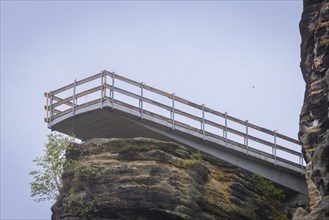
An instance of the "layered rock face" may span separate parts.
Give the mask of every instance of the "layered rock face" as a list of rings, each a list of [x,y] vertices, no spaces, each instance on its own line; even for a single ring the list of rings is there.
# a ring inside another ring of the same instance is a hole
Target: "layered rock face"
[[[306,85],[304,102],[300,117],[300,129],[299,136],[303,146],[304,157],[307,163],[307,169],[306,176],[309,189],[310,203],[310,214],[303,218],[308,212],[300,212],[301,215],[295,219],[329,219],[329,126],[328,107],[329,63],[329,52],[328,48],[329,42],[329,0],[304,0],[304,8],[300,25],[300,30],[302,39],[301,50],[301,68]]]
[[[284,214],[283,207],[279,201],[282,197],[282,192],[260,177],[218,160],[210,156],[186,148],[178,144],[150,139],[135,138],[133,139],[93,139],[81,144],[77,144],[69,149],[67,153],[67,163],[64,170],[63,179],[63,188],[57,201],[52,208],[52,219],[74,220],[79,219],[122,219],[126,220],[133,219],[155,219],[159,220],[200,219],[204,220],[217,219],[223,220],[228,219],[288,219]]]

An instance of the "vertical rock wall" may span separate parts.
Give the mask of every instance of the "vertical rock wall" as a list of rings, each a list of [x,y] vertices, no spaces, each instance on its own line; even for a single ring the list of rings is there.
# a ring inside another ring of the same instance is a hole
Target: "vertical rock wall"
[[[303,152],[307,165],[306,179],[308,184],[310,200],[310,209],[305,212],[299,211],[294,219],[329,219],[329,126],[328,107],[329,63],[329,52],[328,48],[329,42],[329,0],[304,0],[304,7],[302,17],[300,24],[300,31],[302,40],[301,47],[301,69],[306,85],[304,101],[300,117],[300,128],[299,137],[303,146]]]

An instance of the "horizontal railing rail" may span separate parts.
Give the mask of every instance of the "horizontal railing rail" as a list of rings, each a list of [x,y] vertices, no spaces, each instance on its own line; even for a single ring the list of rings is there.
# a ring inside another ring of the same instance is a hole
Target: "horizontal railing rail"
[[[169,93],[142,83],[133,80],[105,70],[102,72],[78,81],[76,80],[70,84],[55,90],[45,93],[46,101],[45,109],[46,113],[45,122],[50,123],[57,118],[70,113],[74,113],[79,109],[98,103],[103,107],[103,103],[107,102],[114,106],[114,104],[126,107],[139,113],[141,118],[147,115],[163,120],[170,124],[172,129],[179,127],[202,134],[203,139],[210,137],[224,142],[227,148],[229,143],[242,149],[247,153],[252,152],[273,160],[275,164],[279,162],[300,168],[301,172],[304,172],[304,163],[301,150],[295,150],[278,143],[279,139],[293,145],[301,148],[300,142],[292,138],[271,130],[258,126],[247,121],[242,120],[210,108],[202,104],[198,104],[178,96],[174,93]],[[146,90],[147,92],[169,99],[170,104],[165,104],[158,100],[155,100],[145,95]],[[122,87],[115,85],[117,81],[134,87],[138,87],[139,93],[134,92]],[[115,98],[115,94],[119,94],[137,101],[138,106],[133,105],[124,99]],[[147,109],[143,106],[147,104],[166,111],[171,116],[165,116],[155,109]],[[191,120],[200,124],[200,128],[188,123],[176,118],[179,116]],[[278,152],[284,153],[298,158],[298,163],[279,155]],[[224,120],[222,124],[207,118],[206,113]],[[181,108],[187,106],[201,113],[196,115]],[[259,148],[253,146],[248,141],[267,147],[268,151],[272,150],[272,154],[268,153],[263,147]],[[220,130],[223,133],[220,135],[209,130],[207,125]],[[228,125],[233,122],[239,126],[244,127],[244,131],[239,130]],[[242,143],[236,140],[232,140],[228,135],[234,135],[243,139]],[[88,89],[83,87],[81,92],[76,92],[79,87],[89,85]],[[264,134],[271,138],[273,142],[263,139]],[[260,133],[261,135],[251,134],[252,130]],[[86,100],[88,95],[95,97],[90,100]],[[78,103],[78,99],[82,99],[86,97],[85,101],[83,100]],[[178,104],[183,105],[178,108]]]

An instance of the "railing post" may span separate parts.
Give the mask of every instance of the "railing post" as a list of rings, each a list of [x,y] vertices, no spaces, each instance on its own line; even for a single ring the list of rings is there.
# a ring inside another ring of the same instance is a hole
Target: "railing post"
[[[172,93],[172,109],[171,114],[172,126],[172,130],[176,129],[175,128],[175,119],[174,115],[175,111],[175,93]]]
[[[106,92],[107,88],[106,83],[107,85],[106,77],[107,79],[106,75],[107,76],[105,72],[106,71],[103,71],[104,77],[104,84],[103,82],[104,86],[104,93],[103,97],[107,98],[106,97]]]
[[[104,90],[103,92],[104,88],[104,71],[102,71],[101,76],[101,97],[100,101],[101,103],[101,110],[103,107],[103,99],[104,93],[103,95]]]
[[[299,157],[299,163],[301,166],[301,174],[304,174],[304,168],[303,161],[304,163],[303,155],[302,151]]]
[[[223,133],[224,139],[225,137],[225,147],[227,147],[227,116],[228,112],[225,112],[225,125]]]
[[[75,115],[75,111],[76,99],[76,79],[74,81],[73,94],[73,98],[72,102],[73,100],[73,105],[72,109],[73,117]]]
[[[47,92],[45,92],[46,102],[46,122],[49,123],[49,93]]]
[[[51,90],[49,94],[50,98],[49,96],[50,100],[50,106],[49,104],[50,108],[50,115],[49,120],[50,118],[49,122],[51,123],[53,116],[53,106],[52,108],[53,102],[53,97],[52,92]]]
[[[275,163],[274,162],[275,166],[277,162],[276,157],[276,146],[277,148],[276,144],[277,134],[277,130],[274,130],[274,144],[272,150],[272,155],[274,155]]]
[[[206,105],[202,104],[202,115],[201,128],[203,136],[203,141],[205,138],[205,114],[204,110],[205,106]]]
[[[246,125],[246,132],[244,140],[244,143],[246,147],[246,152],[248,155],[248,147],[249,149],[248,142],[248,121],[247,119],[245,123]]]
[[[112,76],[112,85],[111,96],[112,108],[114,108],[114,84],[115,74],[113,71]]]
[[[139,104],[141,116],[141,119],[143,119],[143,96],[144,98],[143,92],[144,84],[146,83],[142,82],[140,83],[141,93]]]

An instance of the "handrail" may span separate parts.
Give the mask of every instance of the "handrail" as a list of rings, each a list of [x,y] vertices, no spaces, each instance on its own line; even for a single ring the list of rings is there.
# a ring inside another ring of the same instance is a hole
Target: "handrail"
[[[299,146],[301,142],[292,138],[248,122],[210,108],[190,101],[175,95],[130,79],[112,72],[105,70],[101,72],[81,80],[75,82],[45,94],[46,100],[46,107],[45,105],[46,115],[45,122],[50,123],[56,118],[71,112],[75,112],[76,110],[93,103],[97,103],[101,102],[102,106],[104,102],[108,102],[112,103],[112,108],[114,103],[118,103],[127,107],[137,112],[141,112],[141,119],[146,114],[155,117],[161,117],[161,120],[166,120],[172,124],[172,130],[176,126],[180,126],[193,131],[202,132],[204,138],[208,136],[225,141],[225,145],[231,142],[239,146],[244,146],[247,151],[256,151],[262,155],[271,155],[263,150],[259,150],[254,148],[248,144],[248,140],[250,140],[272,148],[272,157],[277,161],[286,161],[286,159],[278,156],[276,151],[279,150],[295,156],[299,156],[299,164],[291,161],[289,163],[293,163],[303,169],[303,161],[301,151],[297,151],[280,145],[276,143],[276,139],[281,139]],[[172,100],[172,106],[164,104],[150,98],[144,96],[143,89],[150,92]],[[114,85],[115,79],[137,87],[141,89],[141,93],[137,94]],[[121,100],[114,99],[114,93],[119,93],[137,100],[140,102],[139,107],[133,106]],[[151,111],[144,109],[142,102],[144,102],[170,112],[170,118]],[[76,87],[100,79],[100,85],[83,91],[79,93],[75,93]],[[195,115],[175,107],[175,102],[188,106],[201,111],[201,115]],[[182,122],[175,118],[175,114],[180,115],[197,122],[201,124],[201,129]],[[250,129],[272,136],[274,141],[273,143],[254,135],[248,134]],[[90,94],[99,93],[100,98],[84,102],[78,105],[77,100],[82,97]],[[225,119],[225,124],[223,125],[205,118],[205,112]],[[205,130],[205,125],[209,125],[219,129],[223,130],[223,137]],[[232,128],[227,125],[228,120],[247,127],[245,132]],[[244,144],[231,140],[227,136],[228,133],[236,135],[244,138]],[[58,95],[73,88],[73,94],[65,98],[60,98]],[[112,85],[107,83],[106,77],[112,78]],[[69,108],[64,110],[58,108],[64,105]],[[106,93],[106,90],[110,90],[109,97]]]
[[[52,107],[55,108],[63,104],[67,104],[66,105],[75,98],[79,98],[81,97],[89,94],[100,90],[99,86],[97,86],[93,88],[77,94],[70,96],[55,103],[54,103]]]
[[[101,75],[101,73],[97,73],[99,74],[96,74],[92,76],[86,78],[82,80],[76,82],[76,84],[72,83],[66,86],[60,88],[53,91],[52,92],[53,95],[55,95],[59,93],[63,92],[74,87],[74,85],[78,86],[85,83],[89,82],[100,77]]]

